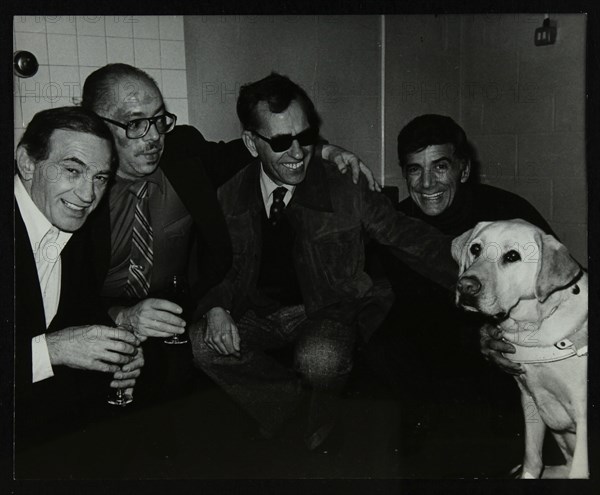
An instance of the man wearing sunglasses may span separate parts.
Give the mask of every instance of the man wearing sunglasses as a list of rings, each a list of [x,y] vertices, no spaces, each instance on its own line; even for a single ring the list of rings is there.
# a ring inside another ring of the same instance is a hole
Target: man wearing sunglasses
[[[321,120],[306,92],[286,77],[274,73],[264,79],[242,87],[237,104],[237,112],[243,127],[242,139],[255,160],[220,189],[219,196],[233,245],[233,265],[226,278],[201,301],[198,312],[205,312],[205,320],[190,330],[195,362],[256,420],[263,436],[270,437],[280,433],[293,431],[284,426],[305,399],[308,409],[306,423],[302,425],[304,445],[312,451],[328,448],[340,435],[331,435],[337,422],[340,395],[352,367],[354,348],[359,334],[366,339],[382,320],[392,301],[389,287],[378,287],[364,271],[364,241],[369,237],[392,247],[397,255],[420,272],[449,287],[454,284],[457,269],[450,256],[450,240],[422,222],[397,213],[384,195],[370,191],[363,179],[354,184],[314,151]],[[264,351],[282,347],[292,348],[294,357],[293,369],[282,364]]]
[[[144,379],[135,384],[136,403],[160,402],[188,391],[192,375],[190,345],[167,346],[163,340],[184,333],[183,309],[169,294],[174,276],[188,275],[193,297],[199,297],[223,278],[231,263],[231,251],[228,233],[216,196],[215,187],[223,183],[252,159],[241,140],[224,143],[210,143],[192,126],[176,126],[177,117],[168,111],[155,81],[145,72],[126,64],[110,64],[93,72],[85,81],[81,105],[94,111],[106,122],[113,134],[119,161],[115,179],[110,188],[107,201],[100,205],[91,223],[96,239],[95,265],[103,282],[102,292],[110,307],[110,313],[114,320],[134,327],[143,344],[147,366]],[[326,156],[336,158],[341,170],[350,163],[354,177],[358,176],[359,160],[350,153],[330,145],[322,147]],[[373,183],[372,173],[365,168],[364,172]]]

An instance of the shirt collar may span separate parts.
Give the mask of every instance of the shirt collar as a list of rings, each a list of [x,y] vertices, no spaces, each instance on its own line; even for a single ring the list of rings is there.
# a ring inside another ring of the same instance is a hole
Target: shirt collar
[[[313,155],[304,181],[295,187],[294,203],[314,210],[326,212],[333,212],[333,208],[328,183],[328,174],[325,169],[325,165],[319,156]],[[241,172],[242,176],[233,210],[233,215],[241,215],[249,211],[255,211],[261,207],[262,191],[261,174],[262,170],[260,161],[256,158]],[[327,163],[327,167],[336,167],[332,163]],[[337,168],[331,168],[337,173]]]
[[[15,174],[14,179],[14,195],[26,228],[33,252],[36,252],[37,248],[40,244],[42,239],[53,226],[50,222],[33,201],[24,186],[19,176]],[[72,233],[59,230],[59,235],[57,239],[57,244],[60,250],[62,250],[71,237]]]
[[[281,186],[277,184],[265,173],[263,166],[261,162],[260,169],[260,184],[263,202],[266,208],[269,199],[273,193],[276,188],[280,187],[284,187],[288,190],[290,194],[285,196],[284,201],[286,205],[291,199],[294,193],[296,186],[294,185],[289,185],[285,184]]]

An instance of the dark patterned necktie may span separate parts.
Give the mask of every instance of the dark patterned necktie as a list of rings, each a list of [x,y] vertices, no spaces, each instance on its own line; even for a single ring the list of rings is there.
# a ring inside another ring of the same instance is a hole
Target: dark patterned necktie
[[[276,226],[282,218],[285,208],[285,204],[283,200],[287,190],[285,187],[277,187],[273,192],[273,201],[270,209],[270,213],[269,220],[272,226]]]
[[[126,292],[131,297],[142,299],[147,296],[150,288],[150,280],[153,263],[153,232],[150,222],[148,192],[148,182],[144,182],[139,188],[136,194],[137,201],[134,216],[129,271]]]

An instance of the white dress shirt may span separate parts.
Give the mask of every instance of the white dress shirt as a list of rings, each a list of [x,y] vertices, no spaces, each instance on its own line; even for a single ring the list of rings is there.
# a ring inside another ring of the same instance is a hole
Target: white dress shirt
[[[281,186],[275,183],[264,171],[263,165],[261,163],[260,184],[263,201],[267,216],[270,217],[270,208],[273,202],[273,191],[279,187],[285,187],[287,191],[283,199],[285,205],[287,206],[293,196],[296,186],[286,184]]]
[[[61,231],[52,225],[31,199],[20,178],[15,174],[14,185],[14,194],[25,225],[34,255],[43,302],[45,316],[46,330],[56,314],[58,309],[61,287],[61,261],[60,254],[73,234]],[[32,339],[32,370],[34,383],[53,376],[52,368],[44,332],[40,332],[40,334]]]

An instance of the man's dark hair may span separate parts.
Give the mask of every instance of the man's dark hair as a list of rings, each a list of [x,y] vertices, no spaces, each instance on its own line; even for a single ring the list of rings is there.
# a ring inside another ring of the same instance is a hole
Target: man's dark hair
[[[285,76],[272,72],[270,75],[258,81],[241,86],[237,104],[237,113],[244,130],[257,130],[260,126],[256,109],[257,105],[261,101],[267,102],[270,111],[274,113],[280,113],[285,111],[293,100],[298,101],[306,115],[311,128],[318,129],[320,125],[320,119],[312,102],[304,90]]]
[[[30,122],[20,140],[19,145],[25,148],[30,158],[37,162],[47,159],[50,153],[49,144],[51,136],[55,130],[66,130],[91,134],[108,141],[111,148],[111,165],[114,165],[117,156],[112,134],[106,124],[92,111],[76,106],[62,107],[45,110],[36,113]]]
[[[401,166],[405,166],[405,160],[408,154],[418,152],[431,145],[450,144],[454,145],[454,155],[459,159],[470,160],[472,153],[471,147],[467,140],[464,130],[451,118],[446,116],[434,114],[426,114],[415,118],[411,121],[400,131],[397,141],[398,158]]]
[[[142,70],[127,64],[118,63],[109,64],[91,73],[85,80],[83,89],[81,106],[90,110],[97,111],[106,107],[114,101],[113,93],[118,90],[118,81],[124,77],[128,77],[141,79],[155,86],[158,91],[158,86],[155,80],[148,74]]]

